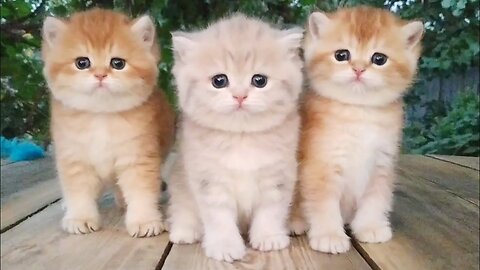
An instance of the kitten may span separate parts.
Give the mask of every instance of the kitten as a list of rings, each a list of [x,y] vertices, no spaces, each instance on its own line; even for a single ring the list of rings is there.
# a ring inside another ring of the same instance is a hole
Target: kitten
[[[296,178],[297,163],[295,156],[299,131],[299,117],[296,106],[302,83],[302,63],[298,53],[303,34],[301,29],[278,30],[259,20],[237,14],[220,21],[201,31],[191,33],[173,32],[173,47],[175,54],[175,63],[173,71],[178,88],[178,99],[182,114],[179,159],[169,185],[171,196],[169,211],[170,240],[175,243],[194,243],[202,238],[202,244],[207,256],[220,260],[230,261],[241,259],[245,253],[245,245],[241,235],[248,229],[251,247],[264,251],[286,248],[290,242],[286,222]]]
[[[344,224],[349,224],[356,238],[361,242],[374,243],[387,241],[393,236],[387,215],[391,210],[395,163],[397,158],[403,123],[403,106],[402,97],[414,78],[420,51],[420,41],[424,32],[423,24],[417,21],[409,22],[401,20],[386,10],[364,7],[356,7],[327,14],[316,12],[310,15],[304,48],[306,69],[310,87],[302,106],[302,130],[300,142],[300,160],[298,190],[295,209],[291,218],[291,230],[298,234],[308,229],[309,244],[315,250],[331,253],[341,253],[349,250],[350,242],[344,230]],[[304,214],[306,221],[302,220]]]
[[[104,186],[115,186],[116,194],[122,194],[127,205],[126,226],[129,234],[136,237],[154,236],[165,230],[157,203],[160,195],[160,166],[173,140],[174,124],[174,114],[162,92],[155,90],[158,74],[157,63],[159,59],[158,47],[155,40],[155,28],[151,18],[144,16],[132,21],[124,15],[106,10],[94,9],[74,14],[68,19],[46,18],[43,27],[43,48],[44,73],[51,92],[51,128],[55,149],[55,156],[66,209],[62,224],[68,233],[82,234],[98,230],[101,224],[96,202]]]

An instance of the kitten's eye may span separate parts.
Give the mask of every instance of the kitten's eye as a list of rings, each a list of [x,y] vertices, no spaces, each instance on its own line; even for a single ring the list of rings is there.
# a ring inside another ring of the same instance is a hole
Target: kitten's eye
[[[342,61],[346,61],[350,60],[350,53],[349,51],[345,49],[343,49],[335,51],[335,59],[340,62]]]
[[[212,77],[212,85],[216,88],[223,88],[228,86],[228,77],[224,74],[218,74]]]
[[[90,67],[90,61],[88,57],[79,57],[75,59],[75,63],[76,67],[80,70],[86,69]]]
[[[253,75],[251,82],[252,85],[258,88],[262,88],[266,86],[267,82],[267,77],[264,75],[258,74],[254,74],[256,75]]]
[[[371,61],[372,63],[377,65],[380,66],[384,65],[387,61],[388,57],[384,54],[380,53],[374,53],[372,56]]]
[[[120,58],[112,58],[110,64],[112,68],[119,70],[123,69],[125,66],[126,61],[124,59]]]

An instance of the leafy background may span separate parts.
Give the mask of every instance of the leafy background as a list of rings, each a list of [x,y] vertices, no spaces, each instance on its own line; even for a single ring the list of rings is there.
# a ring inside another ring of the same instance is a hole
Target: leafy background
[[[478,81],[461,89],[454,89],[457,94],[450,100],[440,99],[426,100],[428,82],[437,78],[448,78],[452,75],[465,73],[469,70],[479,70],[479,27],[480,15],[479,0],[408,0],[400,1],[386,0],[326,0],[322,1],[304,0],[234,0],[228,1],[210,0],[9,0],[0,0],[0,68],[1,134],[6,137],[21,137],[33,139],[45,146],[51,142],[48,125],[49,119],[48,90],[42,74],[42,64],[39,52],[40,44],[40,31],[43,19],[48,15],[65,17],[74,12],[94,7],[110,8],[135,16],[147,13],[153,17],[158,27],[158,36],[162,46],[162,62],[159,67],[161,71],[159,83],[169,96],[171,102],[175,104],[175,95],[170,72],[172,61],[170,31],[180,29],[189,30],[205,26],[209,22],[232,12],[239,11],[252,15],[261,17],[268,21],[285,25],[296,24],[302,26],[311,10],[319,9],[329,11],[340,7],[364,4],[389,9],[406,19],[420,19],[424,21],[427,30],[424,38],[424,54],[420,63],[420,73],[417,81],[405,99],[408,111],[414,111],[421,107],[421,113],[407,114],[403,150],[410,153],[429,153],[478,156],[480,152],[479,129],[479,86]]]

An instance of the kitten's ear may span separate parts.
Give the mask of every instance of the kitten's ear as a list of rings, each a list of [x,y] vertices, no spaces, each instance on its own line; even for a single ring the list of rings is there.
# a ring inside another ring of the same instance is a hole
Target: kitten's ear
[[[420,21],[414,21],[407,24],[402,27],[402,32],[406,40],[408,48],[413,48],[422,39],[424,32],[424,26],[422,22]]]
[[[153,45],[156,37],[155,36],[155,26],[152,20],[151,19],[148,15],[145,15],[133,21],[133,23],[131,27],[132,32],[136,34],[141,40],[147,48],[151,48]]]
[[[331,21],[325,13],[319,12],[314,12],[309,16],[308,23],[308,32],[315,38],[320,38],[325,31],[326,27],[327,28]]]
[[[187,33],[179,31],[174,31],[176,32],[171,32],[172,38],[172,48],[174,53],[177,58],[177,59],[181,60],[190,49],[195,45],[195,41],[192,40]]]
[[[304,29],[297,27],[289,29],[285,30],[282,31],[281,43],[282,41],[287,47],[289,51],[289,52],[293,53],[293,56],[297,56],[302,42]]]
[[[42,29],[42,34],[43,40],[47,43],[49,47],[53,47],[59,35],[63,32],[66,27],[66,23],[60,19],[59,19],[52,17],[47,17],[44,21]]]

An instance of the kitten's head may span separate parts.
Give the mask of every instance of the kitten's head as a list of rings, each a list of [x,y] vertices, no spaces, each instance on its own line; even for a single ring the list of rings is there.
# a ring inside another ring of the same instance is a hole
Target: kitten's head
[[[93,9],[88,11],[76,13],[68,19],[61,19],[50,17],[45,19],[43,27],[43,35],[42,52],[44,63],[44,74],[54,98],[66,105],[77,109],[95,112],[115,112],[129,109],[139,105],[150,96],[156,84],[158,72],[157,65],[159,58],[158,48],[155,39],[155,27],[149,16],[143,16],[133,21],[121,14],[112,11],[97,9]]]
[[[334,13],[326,14],[319,12],[315,12],[310,15],[308,22],[308,29],[304,46],[306,67],[308,72],[309,82],[314,91],[324,96],[347,103],[354,104],[379,106],[388,104],[401,97],[413,81],[421,48],[420,41],[423,35],[424,29],[423,24],[418,21],[409,22],[401,20],[386,10],[364,7],[342,9]]]
[[[190,33],[180,32],[172,32],[173,47],[175,55],[175,64],[173,70],[177,86],[180,107],[185,115],[199,124],[213,128],[231,131],[258,131],[267,129],[279,124],[295,109],[302,82],[302,62],[298,54],[303,31],[297,28],[285,30],[276,29],[265,22],[237,14],[212,24],[205,30]]]

